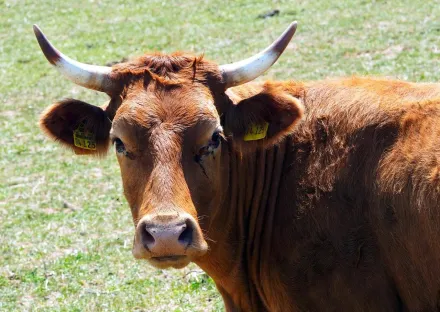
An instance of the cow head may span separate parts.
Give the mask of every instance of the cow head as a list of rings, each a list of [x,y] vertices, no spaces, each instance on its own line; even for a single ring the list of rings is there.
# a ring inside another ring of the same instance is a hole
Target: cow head
[[[237,63],[219,66],[200,57],[177,53],[170,55],[155,54],[142,56],[132,61],[108,67],[87,65],[72,60],[54,48],[35,25],[34,30],[41,48],[47,58],[60,72],[79,85],[107,93],[111,99],[106,107],[98,107],[73,99],[61,101],[48,108],[43,114],[40,121],[41,128],[51,137],[79,154],[103,155],[112,142],[120,166],[125,195],[130,206],[135,226],[133,253],[135,257],[147,259],[156,267],[181,267],[204,256],[208,248],[199,220],[220,205],[223,186],[222,171],[226,170],[223,156],[225,152],[235,148],[247,151],[255,147],[273,144],[294,126],[301,116],[301,106],[295,98],[287,94],[273,92],[267,88],[250,97],[234,103],[226,92],[228,88],[242,84],[259,76],[275,62],[287,45],[296,30],[296,23],[292,23],[279,39],[265,50],[255,56]]]

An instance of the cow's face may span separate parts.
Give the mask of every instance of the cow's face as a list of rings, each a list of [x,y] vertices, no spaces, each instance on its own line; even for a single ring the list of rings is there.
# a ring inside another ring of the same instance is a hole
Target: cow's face
[[[146,259],[156,267],[165,268],[170,266],[180,268],[205,255],[208,249],[206,238],[207,222],[212,223],[211,216],[221,209],[221,201],[228,186],[227,175],[229,171],[228,152],[248,153],[258,147],[265,148],[274,144],[293,129],[302,116],[302,105],[297,99],[281,88],[270,84],[246,90],[246,98],[237,101],[236,93],[229,91],[218,96],[206,85],[194,82],[165,85],[150,79],[139,79],[133,84],[126,86],[123,93],[113,99],[105,109],[75,100],[62,101],[48,108],[41,118],[41,126],[45,132],[78,153],[102,154],[112,142],[120,166],[125,196],[130,206],[135,228],[133,255],[137,258]],[[75,146],[75,133],[80,126],[83,132],[91,133],[96,150]],[[246,140],[247,130],[267,123],[264,139]]]
[[[225,90],[230,87],[245,82],[265,70],[261,65],[270,66],[286,46],[297,26],[293,24],[273,48],[262,54],[247,61],[222,67],[202,59],[180,54],[168,55],[147,55],[130,62],[118,65],[111,68],[91,66],[74,62],[54,49],[37,28],[36,34],[44,53],[51,63],[76,83],[97,90],[106,92],[113,98],[106,107],[101,108],[76,100],[66,100],[52,105],[42,115],[40,125],[47,134],[79,154],[104,154],[112,142],[120,166],[125,195],[130,206],[135,226],[133,253],[135,257],[149,260],[156,267],[182,267],[206,254],[209,249],[202,228],[206,229],[202,221],[208,222],[213,209],[219,209],[223,190],[229,187],[222,174],[228,172],[228,163],[222,157],[222,150],[245,152],[251,151],[256,147],[264,148],[275,143],[293,128],[302,115],[302,107],[299,101],[283,89],[271,84],[257,88],[252,92],[238,92],[239,96],[233,96]]]
[[[208,248],[198,221],[199,216],[198,211],[207,211],[218,197],[218,192],[221,188],[219,175],[223,131],[218,113],[208,88],[200,84],[167,86],[151,81],[147,83],[142,82],[130,88],[115,115],[110,132],[110,140],[113,142],[116,156],[120,165],[125,194],[130,206],[135,226],[133,253],[135,257],[147,259],[156,267],[182,267],[191,261],[204,255]]]

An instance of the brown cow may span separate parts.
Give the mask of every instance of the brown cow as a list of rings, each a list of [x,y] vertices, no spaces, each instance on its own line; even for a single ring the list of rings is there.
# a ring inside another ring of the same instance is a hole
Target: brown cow
[[[242,84],[257,77],[274,63],[293,35],[297,24],[292,24],[274,44],[258,55],[237,63],[219,66],[202,58],[180,53],[146,55],[111,68],[82,64],[68,58],[53,48],[37,27],[35,31],[41,47],[49,61],[77,84],[109,94],[111,99],[107,107],[101,108],[73,99],[61,101],[48,108],[41,118],[41,127],[48,135],[80,154],[103,155],[112,141],[121,169],[124,191],[132,212],[135,228],[133,254],[159,268],[182,267],[193,261],[212,276],[224,300],[227,311],[431,311],[440,309],[440,88],[439,84],[419,84],[373,78],[348,78],[305,83],[291,81]]]

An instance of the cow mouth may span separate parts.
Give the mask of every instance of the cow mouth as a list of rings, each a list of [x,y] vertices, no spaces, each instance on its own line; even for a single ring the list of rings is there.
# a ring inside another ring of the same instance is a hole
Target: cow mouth
[[[148,259],[150,263],[151,264],[155,267],[160,268],[162,269],[171,267],[176,268],[182,268],[186,266],[190,263],[190,259],[185,255],[171,255],[167,256],[162,256],[152,257]]]
[[[156,261],[162,262],[169,261],[176,261],[181,260],[187,257],[184,255],[169,255],[171,256],[166,256],[154,257],[150,258]]]

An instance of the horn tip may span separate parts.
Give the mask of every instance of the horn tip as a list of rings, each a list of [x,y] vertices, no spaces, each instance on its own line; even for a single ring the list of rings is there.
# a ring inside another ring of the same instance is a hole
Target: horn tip
[[[53,47],[39,27],[35,24],[33,26],[33,30],[41,49],[48,61],[53,65],[55,65],[60,59],[60,55],[58,51]]]
[[[285,49],[291,40],[295,33],[297,28],[297,21],[293,21],[287,28],[280,37],[279,37],[274,45],[274,50],[281,55],[281,54]]]
[[[294,21],[290,24],[289,28],[295,30],[296,31],[298,23],[296,22],[298,21]]]
[[[296,32],[298,23],[296,22],[298,21],[293,21],[289,26],[286,31],[286,33],[291,33],[291,35],[292,37],[295,32]]]
[[[34,33],[37,37],[40,33],[41,35],[41,30],[36,23],[35,25],[34,23],[33,28]]]

